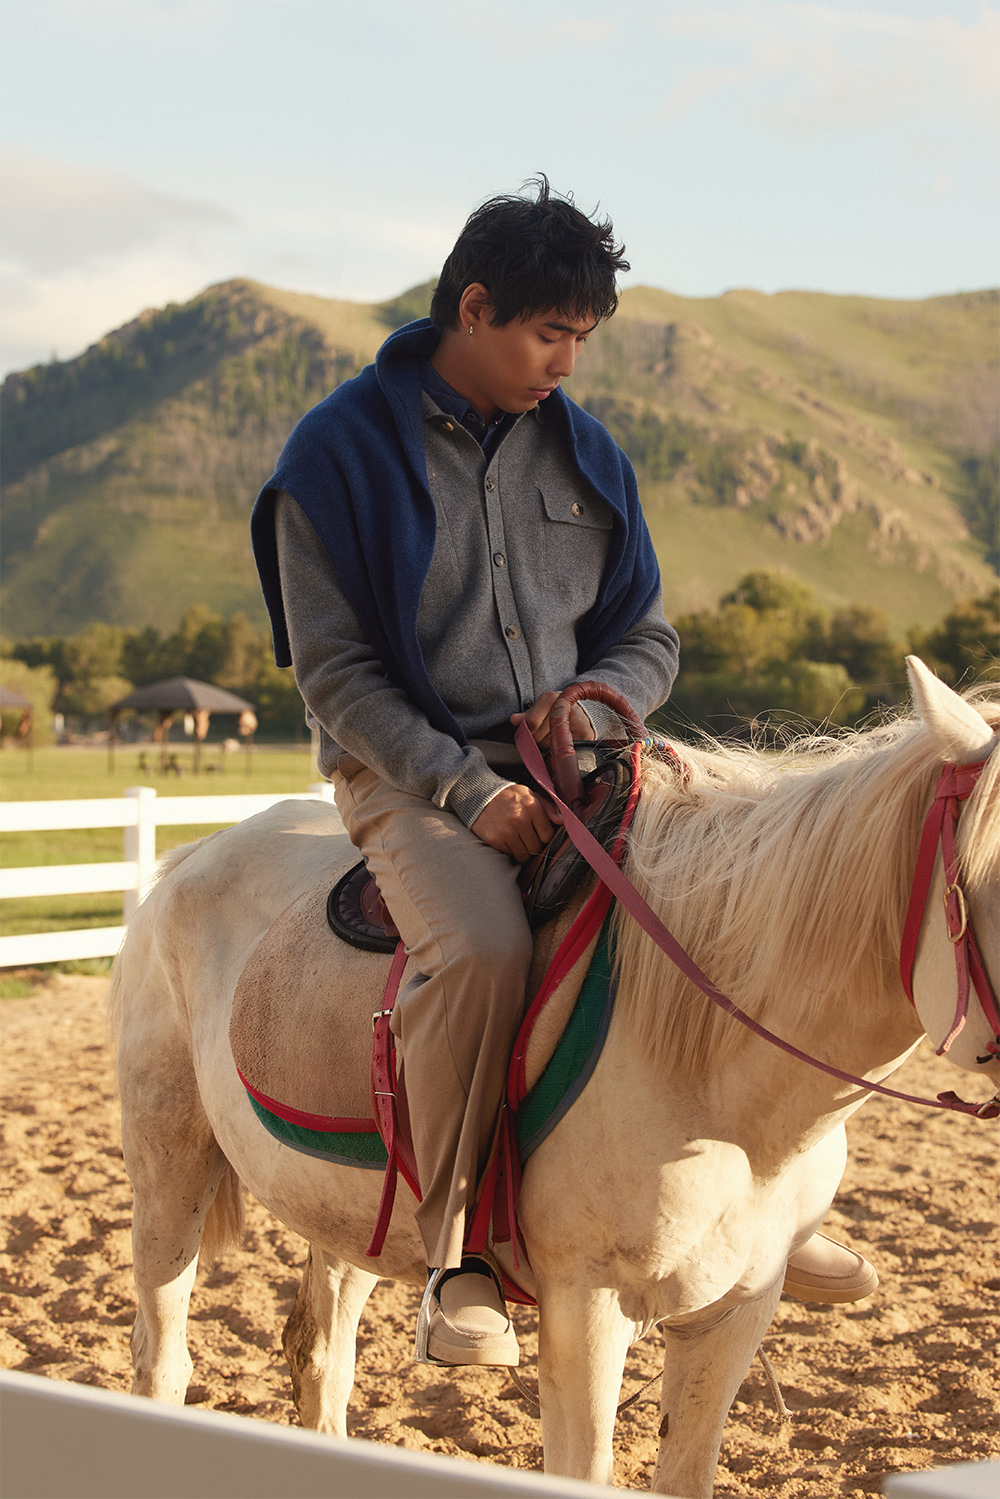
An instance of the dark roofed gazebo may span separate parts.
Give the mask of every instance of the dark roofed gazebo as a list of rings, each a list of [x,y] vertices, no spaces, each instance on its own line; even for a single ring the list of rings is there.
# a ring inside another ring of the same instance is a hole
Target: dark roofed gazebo
[[[216,685],[184,677],[176,677],[139,688],[110,706],[111,730],[110,748],[112,756],[119,716],[124,711],[157,712],[159,716],[153,739],[161,745],[161,757],[166,754],[163,750],[170,724],[178,712],[193,714],[195,720],[195,774],[200,769],[200,746],[207,735],[211,714],[218,713],[239,715],[239,733],[247,739],[256,730],[257,722],[254,706],[246,700]]]
[[[31,701],[10,688],[0,685],[0,710],[7,709],[16,709],[21,710],[32,707]]]
[[[201,711],[238,714],[254,711],[253,705],[244,699],[212,684],[184,677],[174,677],[138,689],[110,706],[110,712],[117,714],[124,710],[197,713]]]

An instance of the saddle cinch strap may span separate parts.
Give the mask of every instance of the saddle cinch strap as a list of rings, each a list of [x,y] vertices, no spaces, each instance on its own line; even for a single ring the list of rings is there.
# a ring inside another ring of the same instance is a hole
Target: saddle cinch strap
[[[388,1157],[380,1203],[371,1239],[366,1250],[366,1256],[375,1257],[381,1254],[393,1210],[398,1173],[402,1174],[419,1202],[421,1194],[412,1146],[400,1130],[396,1102],[397,1084],[394,1043],[390,1023],[407,957],[405,946],[400,941],[395,952],[383,996],[382,1007],[373,1014],[373,1038],[370,1081],[372,1113],[386,1149]]]

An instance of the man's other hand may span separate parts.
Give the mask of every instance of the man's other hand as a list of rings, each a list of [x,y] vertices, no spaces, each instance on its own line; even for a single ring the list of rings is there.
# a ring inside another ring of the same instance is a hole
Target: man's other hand
[[[511,715],[510,721],[516,728],[524,721],[535,740],[542,748],[548,748],[550,740],[550,716],[551,710],[559,695],[556,691],[547,691],[539,696],[528,711]],[[579,704],[574,704],[570,711],[569,722],[571,734],[574,741],[591,741],[595,739],[594,728],[588,716]]]
[[[554,835],[554,825],[541,799],[528,788],[518,783],[506,786],[492,798],[472,826],[472,831],[487,844],[522,864],[541,851]]]

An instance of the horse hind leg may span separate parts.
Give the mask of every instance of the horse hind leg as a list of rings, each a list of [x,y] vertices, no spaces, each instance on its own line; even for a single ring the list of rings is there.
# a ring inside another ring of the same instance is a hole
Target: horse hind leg
[[[208,1258],[223,1247],[217,1235],[214,1247],[211,1243],[212,1211],[221,1184],[229,1219],[236,1219],[239,1185],[209,1131],[207,1136],[146,1143],[142,1150],[125,1145],[125,1160],[134,1187],[133,1258],[137,1312],[132,1334],[133,1394],[182,1404],[193,1367],[187,1347],[186,1328],[189,1301],[196,1274],[206,1220],[209,1227]]]
[[[133,1189],[133,1271],[138,1309],[132,1333],[133,1393],[181,1404],[193,1369],[186,1341],[187,1310],[206,1226],[208,1253],[220,1253],[226,1238],[238,1240],[243,1225],[239,1184],[214,1137],[199,1096],[188,1037],[173,1011],[171,992],[152,962],[130,995],[123,1014],[118,1049],[123,1155]]]
[[[303,1426],[341,1437],[347,1437],[346,1412],[354,1381],[357,1331],[363,1308],[379,1277],[333,1257],[312,1244],[294,1306],[285,1327],[282,1340],[290,1368],[295,1402]]]

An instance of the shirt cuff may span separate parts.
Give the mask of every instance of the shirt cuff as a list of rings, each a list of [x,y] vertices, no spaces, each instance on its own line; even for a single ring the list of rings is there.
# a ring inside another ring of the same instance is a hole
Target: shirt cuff
[[[607,704],[594,700],[580,701],[578,706],[583,710],[593,726],[596,740],[631,737],[622,720]]]
[[[513,784],[490,769],[481,756],[475,756],[450,788],[444,800],[444,807],[454,814],[466,827],[470,829],[490,801],[508,785]]]

